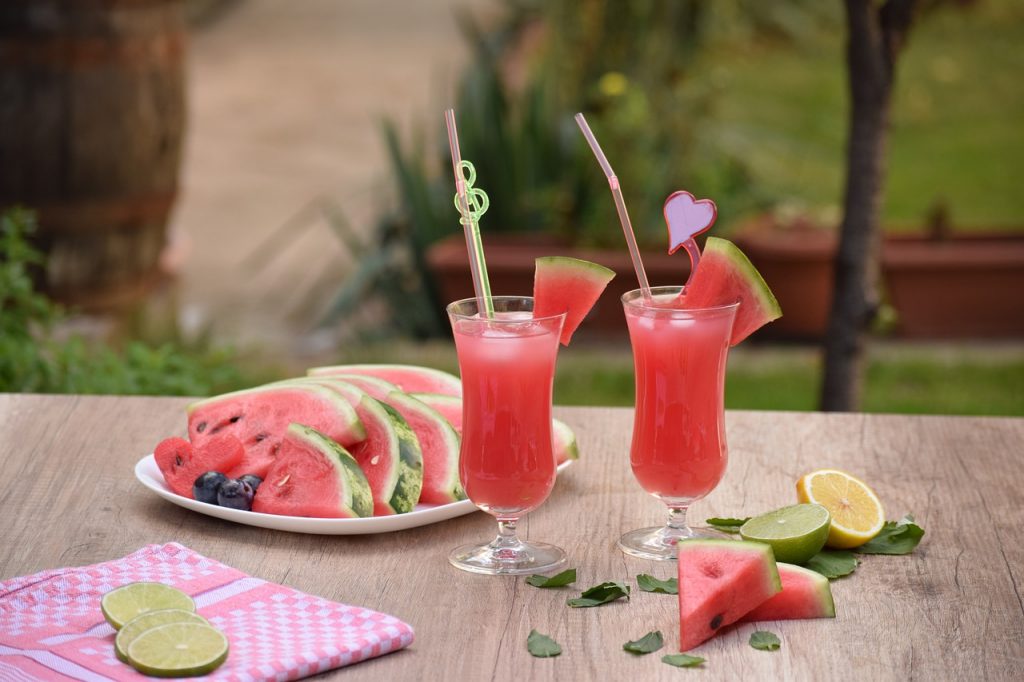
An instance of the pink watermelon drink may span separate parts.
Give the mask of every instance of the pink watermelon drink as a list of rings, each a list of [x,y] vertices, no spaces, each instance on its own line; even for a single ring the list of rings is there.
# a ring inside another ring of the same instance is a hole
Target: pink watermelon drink
[[[723,477],[728,459],[724,427],[724,380],[727,354],[738,303],[706,308],[684,309],[679,300],[680,287],[659,287],[651,290],[652,298],[647,302],[638,289],[622,297],[634,358],[636,391],[634,425],[630,456],[633,473],[642,488],[664,502],[671,512],[667,526],[635,530],[623,536],[618,543],[626,553],[647,558],[674,559],[677,540],[702,535],[686,526],[685,513],[690,504],[711,492]]]
[[[467,496],[479,507],[498,518],[499,536],[489,545],[459,547],[451,553],[450,561],[463,570],[492,574],[514,574],[544,571],[561,565],[566,560],[562,550],[540,543],[524,543],[514,535],[517,519],[541,505],[551,492],[555,478],[551,409],[555,363],[565,313],[537,318],[532,317],[533,299],[528,297],[493,297],[494,317],[486,318],[479,316],[476,299],[461,300],[448,306],[459,361],[463,395],[462,441],[460,451],[460,477]]]
[[[671,293],[667,296],[654,295],[653,305],[648,306],[637,296],[624,298],[625,312],[634,354],[636,394],[636,409],[631,450],[631,465],[635,478],[647,492],[666,501],[689,503],[703,497],[716,487],[726,469],[727,455],[723,420],[725,367],[730,335],[737,304],[692,311],[672,307]]]

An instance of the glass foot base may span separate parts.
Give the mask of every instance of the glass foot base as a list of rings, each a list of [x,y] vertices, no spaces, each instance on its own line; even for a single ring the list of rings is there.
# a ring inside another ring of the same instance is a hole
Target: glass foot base
[[[565,552],[556,546],[535,542],[518,542],[515,547],[507,547],[497,548],[490,544],[460,546],[449,553],[449,562],[457,568],[474,573],[493,575],[517,575],[549,572],[562,567],[567,563]]]
[[[665,526],[633,530],[621,536],[617,543],[619,548],[626,554],[641,558],[664,561],[677,559],[677,552],[676,545],[679,540],[695,538],[724,539],[735,539],[731,535],[709,528],[699,527],[673,528]]]

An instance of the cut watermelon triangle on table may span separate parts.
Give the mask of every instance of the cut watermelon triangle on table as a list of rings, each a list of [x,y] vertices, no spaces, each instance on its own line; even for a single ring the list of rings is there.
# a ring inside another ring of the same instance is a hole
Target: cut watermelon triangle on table
[[[316,430],[300,424],[290,424],[286,430],[278,455],[266,478],[257,489],[252,508],[253,512],[306,517],[339,518],[367,517],[373,513],[373,499],[367,479],[353,457],[341,445]]]
[[[568,345],[573,334],[593,307],[615,274],[612,270],[595,263],[570,257],[542,257],[536,259],[534,286],[534,317],[538,318],[567,313],[559,341],[564,345]]]
[[[681,299],[683,308],[705,308],[740,302],[733,327],[730,345],[735,346],[756,330],[783,315],[780,306],[762,277],[743,252],[730,241],[710,236],[706,241],[698,267],[686,287]]]
[[[223,472],[233,470],[242,462],[245,452],[241,441],[229,434],[223,434],[206,440],[202,445],[194,447],[191,443],[181,438],[168,438],[160,442],[155,448],[154,457],[168,487],[177,494],[194,500],[193,486],[196,479],[204,473],[211,471]]]
[[[328,388],[312,385],[270,384],[221,395],[195,402],[188,406],[188,436],[194,447],[200,448],[213,437],[220,435],[233,435],[241,441],[245,451],[242,461],[232,470],[222,472],[233,478],[249,473],[265,479],[290,422],[301,423],[316,429],[346,447],[363,440],[367,434],[354,408],[344,399]]]
[[[319,377],[341,374],[350,374],[365,375],[382,379],[396,385],[398,389],[408,393],[419,392],[435,393],[458,396],[462,395],[461,382],[458,377],[443,371],[421,366],[398,364],[350,364],[309,368],[306,375]]]
[[[326,376],[292,380],[292,385],[318,385],[336,393],[353,406],[364,426],[366,439],[347,448],[362,469],[369,483],[374,498],[374,516],[411,512],[419,500],[423,479],[423,459],[418,440],[406,421],[394,408],[377,400],[353,384]]]
[[[723,627],[736,622],[753,609],[781,591],[781,581],[771,547],[762,543],[730,540],[695,539],[678,542],[678,569],[680,628],[680,651],[687,651],[716,635]]]
[[[828,578],[814,571],[791,564],[777,562],[777,568],[781,579],[782,591],[760,604],[741,618],[741,622],[750,622],[772,620],[835,618],[835,608]]]

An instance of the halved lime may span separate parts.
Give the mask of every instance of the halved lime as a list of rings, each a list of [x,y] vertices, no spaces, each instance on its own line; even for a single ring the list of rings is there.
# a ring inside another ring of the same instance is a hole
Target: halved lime
[[[828,537],[831,517],[827,509],[819,504],[799,504],[786,507],[751,518],[740,529],[740,534],[745,540],[761,542],[771,545],[777,561],[795,564],[803,564],[820,551]]]
[[[115,653],[118,659],[124,662],[128,663],[127,649],[133,640],[147,630],[163,625],[179,622],[194,622],[209,625],[208,621],[198,614],[182,609],[164,609],[162,610],[148,611],[127,622],[118,632],[115,639]]]
[[[176,588],[160,583],[141,582],[124,585],[107,593],[101,599],[101,609],[105,619],[118,631],[124,624],[145,612],[168,609],[180,609],[195,612],[195,604],[189,596]]]
[[[155,627],[145,631],[136,637],[127,648],[129,663],[137,670],[148,675],[160,677],[186,677],[203,675],[217,668],[226,660],[229,650],[228,641],[224,634],[209,625],[178,622]]]

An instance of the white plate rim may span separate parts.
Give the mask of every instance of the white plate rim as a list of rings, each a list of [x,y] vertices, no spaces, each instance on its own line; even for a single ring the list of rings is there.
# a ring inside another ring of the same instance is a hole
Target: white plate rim
[[[428,525],[471,513],[479,510],[469,499],[442,505],[417,505],[412,512],[390,516],[339,519],[275,515],[227,508],[201,502],[178,495],[168,488],[153,455],[149,454],[140,459],[134,467],[135,475],[142,485],[162,498],[181,507],[209,516],[242,524],[269,529],[311,534],[330,535],[354,535],[393,532]],[[558,466],[557,471],[561,472],[576,460],[568,460]]]

